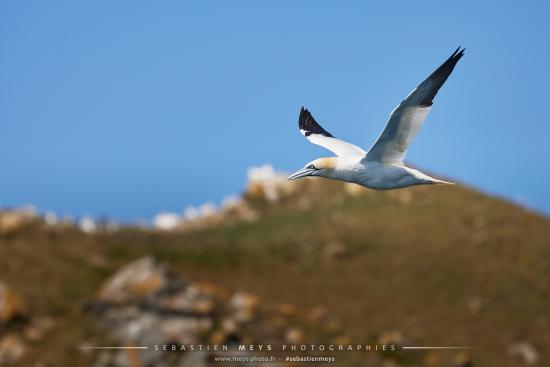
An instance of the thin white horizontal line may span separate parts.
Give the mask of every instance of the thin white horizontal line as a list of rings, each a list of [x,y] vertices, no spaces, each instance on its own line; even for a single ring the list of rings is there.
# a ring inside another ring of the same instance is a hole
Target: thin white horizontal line
[[[403,346],[402,349],[473,349],[472,347],[458,346]]]
[[[82,346],[78,348],[81,349],[148,349],[148,347],[147,346],[127,347],[107,346]]]

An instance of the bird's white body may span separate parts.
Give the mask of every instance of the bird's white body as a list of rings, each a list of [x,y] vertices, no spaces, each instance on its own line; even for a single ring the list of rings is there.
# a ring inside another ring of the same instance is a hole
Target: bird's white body
[[[415,185],[434,184],[451,184],[448,182],[433,178],[417,170],[405,166],[404,157],[407,149],[425,120],[431,108],[435,96],[452,71],[464,53],[464,49],[458,48],[452,55],[408,96],[391,114],[390,119],[381,135],[367,152],[358,146],[336,138],[318,124],[310,113],[302,107],[299,119],[300,132],[312,143],[322,146],[335,153],[336,157],[320,158],[309,163],[302,169],[289,176],[290,180],[311,176],[323,177],[358,184],[372,189],[383,190],[402,188]]]
[[[396,189],[416,185],[442,183],[448,183],[448,182],[436,179],[425,174],[417,170],[402,165],[390,164],[386,164],[378,162],[365,162],[361,156],[353,157],[338,157],[334,158],[335,164],[334,168],[323,172],[318,172],[312,175],[322,177],[358,184],[372,189],[381,190]]]

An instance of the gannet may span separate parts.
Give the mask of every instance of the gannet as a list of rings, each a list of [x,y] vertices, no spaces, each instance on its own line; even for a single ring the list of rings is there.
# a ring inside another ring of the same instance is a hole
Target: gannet
[[[372,189],[383,190],[402,188],[415,185],[432,184],[452,184],[452,183],[431,177],[415,169],[405,166],[404,159],[406,151],[428,114],[438,91],[447,79],[460,59],[464,54],[464,49],[459,48],[392,111],[390,118],[383,132],[367,153],[358,146],[336,138],[317,123],[309,111],[302,106],[299,117],[299,128],[301,133],[312,143],[323,147],[333,152],[337,157],[319,158],[310,162],[303,168],[289,176],[289,181],[305,177],[321,177],[358,184]]]

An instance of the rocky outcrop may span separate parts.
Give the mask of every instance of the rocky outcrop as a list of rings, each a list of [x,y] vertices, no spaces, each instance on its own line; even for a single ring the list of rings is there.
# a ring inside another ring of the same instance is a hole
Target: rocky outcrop
[[[285,173],[279,172],[269,165],[264,165],[250,168],[247,173],[247,180],[243,196],[230,196],[223,200],[219,207],[210,202],[196,207],[192,206],[185,209],[182,214],[164,212],[157,215],[153,221],[154,227],[161,230],[192,230],[210,227],[222,224],[227,225],[236,222],[250,222],[256,220],[260,213],[248,201],[264,201],[270,203],[277,202],[290,195],[295,191],[298,185],[288,181]]]
[[[303,343],[316,341],[303,330],[326,327],[323,334],[332,335],[330,340],[351,340],[331,332],[328,312],[323,306],[318,310],[312,310],[313,317],[298,314],[294,306],[288,303],[266,310],[260,298],[255,294],[238,290],[232,292],[212,284],[191,281],[151,257],[144,257],[125,266],[105,281],[95,298],[85,308],[101,329],[109,333],[111,346],[149,347],[146,349],[114,350],[104,351],[96,355],[94,367],[112,366],[119,367],[144,366],[211,366],[216,356],[228,356],[232,353],[209,350],[201,352],[181,351],[181,345],[226,345],[264,343],[268,340],[273,343]],[[84,341],[84,346],[96,346],[92,340]],[[177,348],[174,353],[169,352],[172,347]],[[262,365],[249,362],[250,366]],[[242,356],[242,351],[233,350]],[[276,362],[268,366],[279,366]]]
[[[214,285],[191,282],[187,280],[180,274],[172,272],[164,265],[149,257],[145,257],[128,264],[109,278],[101,288],[96,299],[86,307],[97,318],[99,325],[110,333],[114,344],[124,346],[149,346],[148,350],[121,351],[112,353],[106,352],[98,356],[96,366],[111,365],[124,367],[136,365],[199,365],[206,362],[208,355],[183,353],[176,364],[165,364],[174,360],[174,354],[158,352],[155,347],[162,348],[169,345],[196,344],[217,338],[217,343],[225,343],[236,337],[236,333],[243,324],[254,319],[257,315],[259,302],[256,296],[238,292],[232,295]]]
[[[27,315],[27,309],[21,297],[4,283],[0,280],[0,366],[12,364],[22,357],[25,352],[25,345],[21,334],[21,330]]]
[[[159,290],[167,287],[169,281],[167,272],[164,267],[159,265],[150,257],[145,257],[134,262],[124,267],[114,274],[103,286],[99,291],[98,300],[103,303],[111,305],[128,303],[152,295]]]
[[[16,362],[24,355],[26,348],[21,337],[16,334],[9,334],[0,338],[0,366],[7,366],[12,364]]]
[[[30,207],[26,208],[22,208],[13,210],[0,211],[0,235],[7,235],[12,234],[17,232],[26,226],[38,220],[38,217],[34,208]]]
[[[530,343],[526,341],[522,341],[524,342],[519,342],[514,344],[510,346],[508,351],[510,355],[518,357],[522,359],[526,364],[530,365],[534,365],[538,362],[539,358],[539,354],[535,347]]]
[[[0,326],[4,325],[13,320],[17,318],[24,318],[27,314],[26,307],[23,302],[20,296],[16,293],[4,283],[0,281]]]

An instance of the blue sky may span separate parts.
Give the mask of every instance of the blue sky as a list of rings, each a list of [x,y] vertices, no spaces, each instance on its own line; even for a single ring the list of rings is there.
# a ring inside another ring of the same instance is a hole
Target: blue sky
[[[463,1],[383,1],[237,1],[151,2],[129,1],[4,1],[0,3],[0,206],[16,206],[31,203],[38,208],[75,216],[102,215],[127,220],[150,218],[161,210],[180,211],[186,206],[217,200],[242,190],[247,167],[267,163],[288,172],[328,152],[310,144],[298,133],[297,120],[300,106],[307,106],[322,125],[334,135],[368,148],[383,128],[392,109],[460,45],[467,47],[466,54],[437,96],[433,110],[409,152],[406,160],[421,168],[550,213],[549,177],[550,125],[547,110],[550,99],[550,41],[549,2]]]

